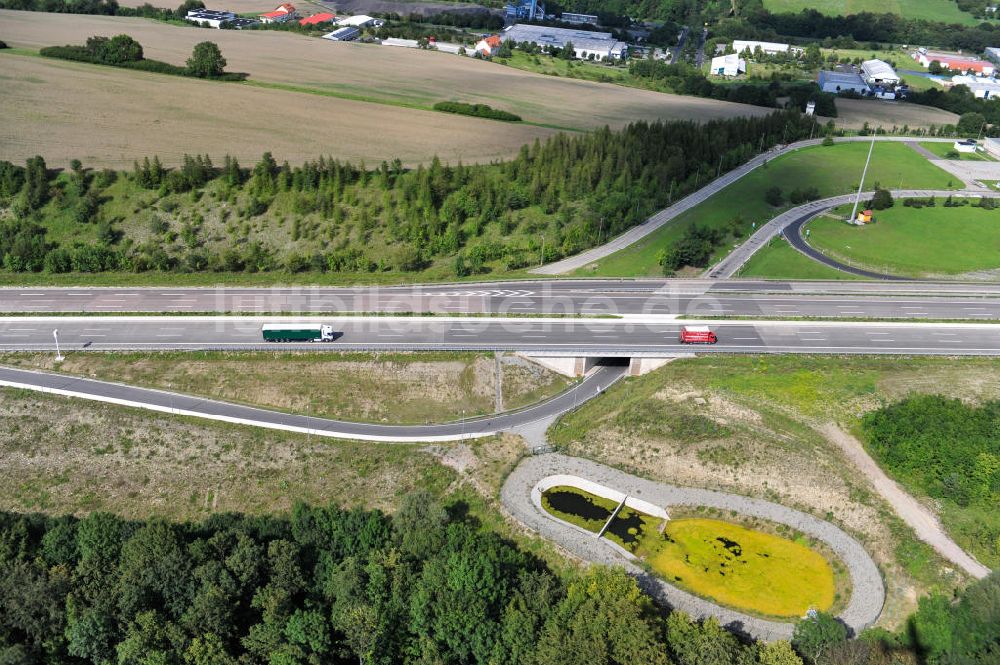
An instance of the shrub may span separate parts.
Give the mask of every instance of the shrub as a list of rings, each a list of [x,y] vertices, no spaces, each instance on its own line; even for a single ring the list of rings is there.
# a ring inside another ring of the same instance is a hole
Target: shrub
[[[781,187],[773,186],[766,190],[764,194],[765,201],[772,206],[777,207],[783,204],[783,193]]]
[[[521,117],[515,114],[500,110],[494,109],[487,105],[483,104],[469,104],[457,102],[439,102],[434,105],[434,110],[497,120],[514,122],[521,121]]]

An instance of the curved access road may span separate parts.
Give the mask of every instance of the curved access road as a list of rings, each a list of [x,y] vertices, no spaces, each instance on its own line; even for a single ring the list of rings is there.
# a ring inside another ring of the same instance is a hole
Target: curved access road
[[[562,275],[581,268],[631,245],[667,224],[681,214],[702,203],[709,198],[771,160],[799,149],[820,145],[823,140],[816,138],[776,147],[753,158],[744,164],[720,176],[703,187],[668,207],[654,214],[638,225],[631,228],[604,244],[565,259],[533,269],[532,273],[544,275]],[[912,142],[915,138],[900,136],[875,136],[877,142]],[[834,142],[871,142],[872,136],[836,137]],[[954,139],[920,137],[919,141],[953,142]]]
[[[831,197],[811,202],[788,210],[775,217],[765,224],[746,241],[736,248],[721,261],[707,270],[704,276],[720,279],[732,278],[746,264],[755,253],[767,245],[775,236],[783,235],[793,247],[811,259],[838,270],[870,279],[893,281],[916,281],[909,278],[880,273],[855,267],[836,260],[811,247],[801,234],[803,226],[819,215],[833,208],[850,203],[856,198],[855,193]],[[962,197],[981,198],[1000,198],[1000,192],[973,190],[891,190],[894,198]],[[864,192],[861,198],[870,198],[875,192]]]
[[[514,429],[567,412],[599,393],[624,375],[627,366],[599,367],[578,384],[548,400],[526,408],[490,416],[434,425],[388,425],[342,421],[280,412],[165,391],[57,374],[10,368],[0,366],[0,386],[11,387],[85,399],[174,414],[333,438],[389,442],[440,442],[479,438]]]
[[[770,502],[729,493],[681,487],[646,480],[588,460],[555,454],[526,457],[509,476],[501,490],[501,500],[509,512],[526,526],[581,558],[595,563],[624,566],[654,598],[671,607],[682,610],[697,618],[713,616],[729,629],[764,640],[787,639],[792,635],[793,624],[758,618],[722,607],[686,592],[646,572],[609,543],[545,513],[533,496],[533,490],[545,477],[567,474],[595,482],[666,509],[669,515],[672,506],[704,506],[742,514],[784,524],[825,543],[845,565],[851,578],[851,597],[839,617],[856,634],[873,624],[881,614],[885,598],[884,585],[878,568],[861,544],[838,527],[805,513]]]

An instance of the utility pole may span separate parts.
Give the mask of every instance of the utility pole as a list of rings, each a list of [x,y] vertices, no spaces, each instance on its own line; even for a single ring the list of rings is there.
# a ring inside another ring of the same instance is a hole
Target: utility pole
[[[866,162],[861,178],[849,222],[853,224],[855,218],[867,170],[869,166],[875,142],[875,134],[872,135],[872,140]]]
[[[55,362],[63,362],[64,358],[61,353],[59,347],[58,334],[58,330],[54,328],[53,332],[53,336],[55,341],[56,351]]]
[[[600,244],[603,236],[603,232],[604,216],[602,215],[600,222],[598,244]],[[672,181],[671,184],[672,186]]]
[[[543,233],[541,236],[541,244],[540,259],[539,266],[542,266],[544,262],[544,257],[545,237]]]

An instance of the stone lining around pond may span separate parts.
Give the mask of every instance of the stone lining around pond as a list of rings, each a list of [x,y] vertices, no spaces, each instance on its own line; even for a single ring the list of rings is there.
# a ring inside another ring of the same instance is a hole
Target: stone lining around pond
[[[839,617],[856,634],[875,622],[881,613],[885,597],[884,585],[877,567],[860,543],[833,524],[775,503],[721,492],[680,487],[646,480],[591,461],[557,454],[548,454],[525,458],[507,479],[501,491],[502,503],[519,521],[577,556],[595,563],[624,566],[639,582],[641,587],[661,603],[699,618],[714,616],[730,630],[766,640],[787,639],[792,635],[793,623],[765,619],[726,608],[682,590],[639,567],[631,554],[614,542],[550,515],[542,506],[542,493],[554,487],[571,486],[618,503],[628,494],[626,506],[666,520],[667,511],[657,506],[701,506],[735,512],[785,525],[825,543],[847,568],[851,583],[851,596]]]

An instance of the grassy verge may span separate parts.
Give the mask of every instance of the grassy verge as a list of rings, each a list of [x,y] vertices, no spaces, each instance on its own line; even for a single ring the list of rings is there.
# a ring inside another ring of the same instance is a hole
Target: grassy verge
[[[821,198],[856,191],[868,149],[867,145],[860,143],[843,143],[802,149],[778,158],[757,169],[636,243],[577,271],[577,276],[620,276],[625,277],[654,276],[660,274],[657,258],[661,251],[675,243],[692,224],[727,230],[729,236],[726,247],[744,239],[754,231],[753,223],[759,226],[792,206],[786,199],[791,191],[815,187]],[[904,144],[884,142],[876,144],[865,185],[881,184],[893,188],[899,186],[930,189],[955,189],[961,183]],[[776,184],[781,188],[785,199],[782,205],[775,207],[764,201],[764,192]]]
[[[781,238],[774,238],[768,245],[757,251],[738,273],[737,277],[749,277],[783,279],[849,280],[861,278],[848,273],[840,271],[810,259],[789,245],[787,241]]]
[[[916,277],[959,274],[1000,268],[1000,209],[984,209],[971,204],[958,207],[945,207],[939,199],[936,206],[923,208],[907,207],[898,202],[890,209],[875,212],[875,223],[862,226],[850,225],[831,217],[820,217],[809,223],[809,243],[825,254],[849,264],[881,272]],[[849,215],[849,207],[833,211]]]
[[[915,599],[931,589],[949,590],[965,582],[962,574],[924,545],[845,459],[838,446],[820,433],[819,426],[833,421],[849,428],[865,413],[912,393],[942,393],[972,401],[1000,398],[1000,361],[989,359],[816,357],[712,357],[676,361],[646,376],[618,382],[599,397],[558,421],[549,431],[550,441],[569,454],[587,457],[654,480],[727,491],[772,500],[834,522],[859,539],[876,560],[886,578],[887,602],[881,625],[896,626],[915,608]],[[941,515],[947,529],[953,529],[946,512]]]
[[[454,480],[456,474],[430,453],[417,446],[327,440],[298,434],[170,416],[25,391],[2,389],[0,393],[0,455],[6,480],[0,486],[0,505],[4,510],[41,511],[55,514],[109,511],[130,517],[161,516],[170,519],[198,519],[216,512],[236,511],[262,514],[288,510],[298,500],[320,505],[330,502],[391,510],[405,493],[421,487],[440,497]]]
[[[893,13],[908,19],[919,19],[972,26],[981,22],[971,14],[961,11],[956,3],[945,0],[894,0],[888,3],[877,0],[852,0],[848,2],[825,3],[814,0],[765,0],[764,8],[774,13],[797,13],[804,9],[814,9],[831,16],[854,14],[863,12],[882,13]]]
[[[953,145],[949,143],[933,142],[920,142],[919,145],[929,151],[942,158],[953,159],[964,161],[997,161],[986,153],[961,153],[954,150]]]
[[[167,390],[286,411],[347,420],[389,423],[432,423],[494,413],[496,377],[494,359],[486,354],[454,353],[403,354],[259,352],[148,352],[106,353],[72,353],[58,366],[45,354],[2,354],[0,363],[10,366],[38,369]],[[522,360],[506,356],[501,364],[504,407],[508,409],[529,405],[566,389],[569,379]]]

